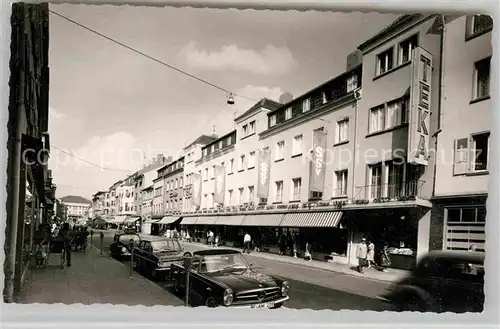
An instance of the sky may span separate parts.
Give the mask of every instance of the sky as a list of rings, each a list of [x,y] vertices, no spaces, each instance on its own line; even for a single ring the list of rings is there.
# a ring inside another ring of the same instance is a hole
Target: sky
[[[98,190],[107,190],[110,185],[139,169],[157,153],[178,157],[182,148],[202,134],[224,134],[234,129],[234,116],[242,113],[264,97],[278,101],[280,95],[286,91],[298,96],[345,71],[347,55],[355,50],[358,45],[395,20],[399,16],[393,14],[361,13],[235,10],[158,7],[99,6],[60,4],[50,6],[51,10],[132,48],[210,82],[231,92],[251,99],[235,97],[235,105],[226,105],[227,93],[198,81],[82,28],[55,15],[50,15],[50,106],[49,127],[52,149],[49,165],[57,188],[56,196],[77,195],[89,198]]]

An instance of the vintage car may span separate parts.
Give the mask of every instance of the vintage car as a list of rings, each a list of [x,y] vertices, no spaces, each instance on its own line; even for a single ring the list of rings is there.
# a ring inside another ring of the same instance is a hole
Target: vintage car
[[[396,311],[445,312],[461,313],[466,312],[482,312],[484,301],[484,253],[471,251],[432,251],[422,258],[413,272],[408,276],[392,286],[384,296],[394,307]]]
[[[134,246],[138,244],[140,240],[140,238],[138,234],[125,231],[117,231],[114,236],[113,241],[110,246],[109,250],[111,257],[115,258],[120,260],[130,258],[132,250],[131,251],[130,240],[134,240]]]
[[[171,269],[174,282],[174,289],[177,294],[183,294],[186,290],[186,274],[189,269],[189,294],[188,299],[193,306],[203,305],[209,307],[223,306],[228,307],[261,308],[280,308],[289,298],[288,294],[290,286],[286,280],[257,272],[247,261],[241,252],[231,249],[217,249],[198,250],[191,254],[191,267],[187,258],[182,264],[173,264]]]
[[[170,276],[170,269],[171,265],[177,262],[182,264],[184,249],[177,239],[154,236],[141,236],[141,239],[137,246],[134,248],[133,259],[136,271],[149,277],[155,280],[163,280]]]

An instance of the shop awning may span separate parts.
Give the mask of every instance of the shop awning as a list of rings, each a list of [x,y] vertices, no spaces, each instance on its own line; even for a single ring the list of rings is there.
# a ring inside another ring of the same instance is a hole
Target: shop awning
[[[120,224],[124,222],[126,218],[126,216],[115,216],[112,222],[116,224]]]
[[[280,226],[280,222],[282,221],[284,215],[282,214],[259,214],[257,215],[251,214],[245,216],[243,220],[241,225],[244,226],[267,226],[271,227],[276,226]]]
[[[305,212],[303,213],[296,213],[286,214],[283,220],[279,226],[283,227],[337,227],[342,217],[342,212]]]
[[[106,221],[104,219],[100,218],[97,218],[93,220],[93,224],[97,225],[101,225],[106,224]]]
[[[217,217],[218,216],[200,216],[197,221],[196,224],[197,225],[214,225],[216,221]]]
[[[170,224],[178,220],[181,217],[171,216],[165,216],[160,220],[154,223],[157,224]]]
[[[140,217],[134,216],[129,216],[125,219],[124,223],[133,223],[140,219]]]
[[[192,225],[196,224],[198,217],[194,216],[196,217],[184,217],[181,222],[180,224],[183,225]]]
[[[244,219],[245,215],[232,215],[227,216],[218,216],[216,220],[216,224],[218,225],[235,226],[241,226],[242,223]]]
[[[146,220],[142,223],[147,224],[151,224],[155,223],[159,221],[158,219],[150,219]]]

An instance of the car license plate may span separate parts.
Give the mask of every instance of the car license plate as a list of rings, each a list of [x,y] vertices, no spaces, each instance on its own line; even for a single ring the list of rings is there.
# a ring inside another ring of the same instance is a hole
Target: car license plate
[[[259,304],[251,305],[251,308],[270,308],[274,306],[274,303],[261,303],[263,304]]]

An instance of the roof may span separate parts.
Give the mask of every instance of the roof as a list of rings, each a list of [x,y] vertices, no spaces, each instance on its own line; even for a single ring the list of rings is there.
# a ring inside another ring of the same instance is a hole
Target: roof
[[[206,249],[193,252],[195,253],[193,254],[205,256],[206,255],[215,255],[234,254],[238,254],[241,252],[240,251],[233,249],[226,249],[219,248],[215,249]]]
[[[89,204],[89,205],[93,203],[89,200],[80,196],[66,196],[59,199],[64,203],[74,203]]]
[[[265,98],[263,98],[257,103],[248,110],[246,111],[242,114],[235,118],[235,121],[238,121],[243,117],[251,113],[257,109],[262,107],[266,108],[270,110],[274,110],[282,106],[282,104],[278,102]]]
[[[375,35],[358,46],[359,50],[363,51],[378,41],[387,36],[387,35],[396,31],[411,21],[419,17],[422,17],[422,14],[403,14],[392,23],[385,28],[380,31]]]
[[[474,262],[484,262],[485,254],[484,252],[470,251],[443,250],[439,250],[435,251],[430,251],[426,256],[426,258],[430,257],[443,259],[444,258],[448,259],[461,260],[469,261]]]
[[[185,147],[184,146],[184,150],[185,150],[195,144],[207,145],[208,144],[216,140],[217,140],[218,136],[214,134],[215,135],[202,135],[199,137],[194,141]]]
[[[229,136],[237,132],[236,130],[233,130],[223,135],[217,139],[206,145],[202,147],[202,149],[206,148],[211,147],[211,145],[217,144],[219,141],[223,140]]]

